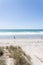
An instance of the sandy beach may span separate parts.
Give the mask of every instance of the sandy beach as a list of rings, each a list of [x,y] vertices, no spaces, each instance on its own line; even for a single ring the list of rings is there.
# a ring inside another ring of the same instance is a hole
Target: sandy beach
[[[32,65],[43,65],[43,39],[39,39],[41,38],[37,39],[0,39],[0,46],[10,46],[11,45],[16,46],[20,46],[24,51],[27,55],[30,55],[32,63]]]

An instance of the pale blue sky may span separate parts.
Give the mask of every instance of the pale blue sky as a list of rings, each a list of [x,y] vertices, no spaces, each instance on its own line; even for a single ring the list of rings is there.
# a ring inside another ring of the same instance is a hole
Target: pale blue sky
[[[42,28],[43,30],[43,0],[0,0],[0,29],[5,28],[3,29],[8,28],[8,29],[11,28],[16,29],[20,28],[24,29],[24,28],[28,29],[33,28]]]

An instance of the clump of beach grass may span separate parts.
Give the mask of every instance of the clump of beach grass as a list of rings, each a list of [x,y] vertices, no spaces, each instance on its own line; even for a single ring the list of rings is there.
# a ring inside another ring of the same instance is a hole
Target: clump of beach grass
[[[5,60],[1,59],[0,61],[0,65],[6,65],[5,62]]]
[[[0,65],[6,65],[5,62],[7,60],[4,60],[4,54],[8,54],[9,58],[13,58],[14,60],[14,65],[31,65],[31,57],[30,56],[28,57],[24,52],[21,47],[17,46],[8,46],[4,47],[0,47]],[[4,51],[5,48],[7,52],[8,51],[7,53],[5,52]],[[7,55],[6,56],[7,58]]]
[[[0,47],[0,65],[6,65],[5,63],[4,56],[3,58],[4,54],[4,47]]]
[[[0,47],[0,55],[1,57],[4,53],[4,48],[2,47]]]
[[[9,52],[10,54],[10,56],[8,56],[13,58],[15,61],[14,65],[31,65],[31,61],[30,58],[29,59],[28,61],[26,59],[27,58],[26,55],[23,50],[21,49],[21,47],[18,46],[15,46],[15,47],[14,46],[6,47],[6,49],[8,49]],[[26,57],[26,58],[25,57]],[[30,60],[30,61],[29,60]],[[28,62],[29,61],[29,62]]]

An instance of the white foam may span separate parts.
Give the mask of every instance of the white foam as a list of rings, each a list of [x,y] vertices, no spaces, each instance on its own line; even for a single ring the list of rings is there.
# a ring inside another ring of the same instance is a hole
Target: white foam
[[[0,32],[0,35],[26,35],[31,34],[29,35],[39,34],[43,34],[43,32]]]

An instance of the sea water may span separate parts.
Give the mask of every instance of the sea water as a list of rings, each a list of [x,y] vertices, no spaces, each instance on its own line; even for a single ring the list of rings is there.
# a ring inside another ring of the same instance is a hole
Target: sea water
[[[43,29],[0,29],[0,39],[6,38],[4,39],[10,38],[8,39],[13,38],[11,39],[16,38],[43,38]]]

